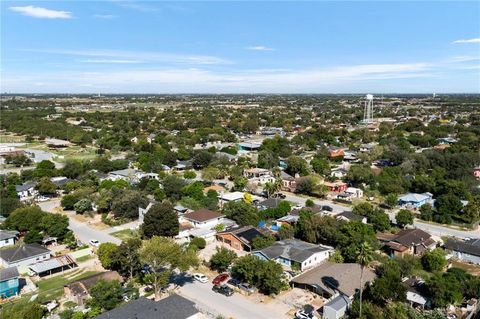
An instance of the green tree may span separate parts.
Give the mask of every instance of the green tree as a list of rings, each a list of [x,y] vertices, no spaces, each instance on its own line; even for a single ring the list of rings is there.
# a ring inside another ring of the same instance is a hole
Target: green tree
[[[114,262],[115,268],[121,275],[130,279],[135,275],[139,273],[142,267],[139,252],[142,245],[142,241],[137,237],[133,237],[123,241],[120,245],[117,252],[114,256]]]
[[[166,196],[175,200],[179,200],[181,198],[182,190],[185,184],[184,180],[174,175],[167,175],[164,179],[162,183],[164,191]]]
[[[67,194],[63,196],[61,200],[61,206],[66,210],[72,210],[74,209],[74,205],[81,199],[79,195],[77,194]]]
[[[271,236],[257,236],[253,238],[252,243],[252,248],[256,250],[263,249],[263,248],[271,246],[276,241],[275,237]]]
[[[298,156],[291,156],[287,158],[286,162],[287,166],[286,171],[289,175],[295,176],[295,174],[299,174],[300,176],[304,176],[308,174],[309,173],[308,164],[304,159]]]
[[[447,261],[445,257],[445,254],[443,250],[439,248],[429,251],[425,252],[421,259],[422,265],[423,266],[425,270],[434,272],[436,271],[440,271],[445,268],[448,262]]]
[[[116,218],[126,218],[133,219],[138,218],[138,207],[145,207],[148,201],[144,198],[140,192],[133,190],[125,189],[118,193],[118,195],[113,198],[112,203],[112,211]]]
[[[372,170],[369,165],[352,165],[348,171],[346,178],[349,182],[356,186],[363,184],[367,184],[368,185],[372,184],[374,177]]]
[[[412,212],[406,209],[402,209],[397,213],[396,218],[396,224],[403,228],[407,225],[413,225],[414,217]]]
[[[206,246],[206,240],[203,238],[199,237],[195,237],[190,241],[189,246],[191,247],[195,247],[193,248],[201,250],[204,249]]]
[[[87,212],[92,211],[92,204],[90,200],[85,198],[78,201],[74,204],[74,209],[76,212],[77,213],[82,214]]]
[[[51,181],[49,177],[42,177],[39,181],[36,187],[36,188],[41,195],[55,195],[56,193],[56,185],[52,182]]]
[[[315,185],[313,178],[306,176],[308,177],[302,177],[297,181],[295,191],[297,193],[308,195],[310,195],[313,193]]]
[[[397,205],[398,201],[398,196],[396,194],[392,193],[386,196],[384,201],[385,205],[389,207],[389,208],[393,208]]]
[[[200,169],[206,167],[212,162],[213,158],[213,154],[207,151],[201,151],[195,155],[193,159],[193,165],[195,169]]]
[[[119,252],[119,246],[113,243],[110,243],[106,242],[108,243],[103,243],[98,247],[97,254],[100,261],[102,265],[105,269],[115,269],[117,262],[116,258]]]
[[[451,193],[447,194],[438,196],[435,202],[435,207],[437,211],[440,215],[456,215],[463,207],[463,205],[460,200],[459,197],[454,194]]]
[[[330,174],[330,165],[328,161],[326,159],[322,158],[315,157],[310,163],[314,172],[321,175],[326,176]]]
[[[279,228],[278,233],[278,235],[280,239],[280,240],[289,239],[293,238],[295,233],[295,228],[288,224],[284,224]]]
[[[171,273],[172,274],[173,270],[178,268],[181,271],[185,271],[192,267],[197,266],[199,262],[195,251],[183,248],[171,239],[163,237],[154,236],[150,239],[144,241],[140,250],[140,260],[145,264],[150,266],[152,271],[146,276],[146,280],[153,286],[156,300],[160,299],[161,288],[168,284]]]
[[[92,307],[98,307],[102,309],[109,310],[114,308],[122,302],[123,288],[118,280],[113,280],[109,281],[101,279],[92,286],[89,291],[91,298],[87,303]]]
[[[259,218],[257,213],[257,209],[253,206],[243,201],[230,201],[224,205],[222,212],[228,217],[236,221],[239,225],[244,226],[250,225],[255,226],[258,224]]]
[[[235,252],[224,247],[219,248],[217,247],[216,251],[211,257],[209,262],[210,268],[219,272],[223,272],[227,270],[228,268],[233,262],[237,257],[236,253]]]
[[[144,238],[150,238],[154,236],[161,236],[172,237],[178,235],[179,231],[179,224],[178,217],[176,213],[173,208],[173,205],[167,201],[162,202],[164,203],[159,203],[152,205],[152,206],[145,215],[143,224],[141,226],[141,232]]]

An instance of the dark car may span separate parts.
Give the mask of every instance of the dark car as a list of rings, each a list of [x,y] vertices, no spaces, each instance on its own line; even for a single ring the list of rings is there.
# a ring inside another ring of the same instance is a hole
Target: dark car
[[[237,287],[242,283],[238,280],[233,278],[229,280],[228,279],[227,284],[228,284],[234,287]]]
[[[229,277],[229,275],[225,273],[222,273],[214,278],[212,282],[215,285],[219,285],[226,281]]]
[[[322,210],[332,212],[333,210],[333,208],[332,207],[327,205],[323,205],[322,208]]]
[[[222,294],[226,296],[232,296],[234,292],[233,289],[225,285],[214,285],[212,289],[214,291],[218,293]]]
[[[286,195],[281,193],[278,193],[274,195],[274,197],[282,199],[285,199],[286,197]]]

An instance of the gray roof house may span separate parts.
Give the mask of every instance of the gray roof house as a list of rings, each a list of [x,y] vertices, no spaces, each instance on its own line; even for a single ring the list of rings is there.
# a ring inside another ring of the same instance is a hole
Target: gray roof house
[[[333,248],[328,246],[313,244],[296,239],[288,239],[276,242],[272,245],[263,249],[259,250],[253,252],[253,255],[265,260],[274,260],[287,268],[296,269],[296,268],[302,271],[317,265],[328,259],[333,252]]]
[[[473,238],[475,239],[465,240],[465,241],[453,239],[448,239],[445,244],[445,248],[448,252],[452,254],[452,256],[460,260],[477,264],[480,264],[480,238]]]
[[[3,267],[24,266],[28,266],[38,262],[47,260],[51,258],[51,252],[46,248],[40,245],[36,244],[26,244],[21,246],[15,247],[8,249],[0,250],[0,263]]]
[[[158,301],[151,300],[143,297],[136,300],[131,301],[119,307],[104,313],[94,318],[95,319],[175,319],[197,319],[199,316],[199,311],[195,308],[195,304],[189,300],[176,294],[174,294],[166,298]]]
[[[18,231],[2,230],[0,230],[0,248],[2,247],[14,245],[17,239],[18,233]]]

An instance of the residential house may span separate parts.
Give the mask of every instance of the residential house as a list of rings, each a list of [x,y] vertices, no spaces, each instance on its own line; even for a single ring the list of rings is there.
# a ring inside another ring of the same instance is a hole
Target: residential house
[[[330,147],[328,150],[329,155],[328,156],[333,159],[333,158],[344,157],[345,155],[345,153],[343,149],[342,148],[334,147]]]
[[[258,185],[259,184],[263,185],[267,183],[268,182],[275,182],[275,179],[271,172],[267,169],[261,168],[250,168],[252,169],[248,169],[244,170],[244,175],[249,181],[250,182]]]
[[[279,198],[269,198],[265,200],[260,202],[256,205],[260,210],[271,209],[276,209],[278,206],[283,200]]]
[[[38,191],[35,188],[37,184],[36,182],[28,182],[21,185],[16,185],[15,188],[18,198],[22,201],[24,201],[32,198],[38,195]]]
[[[340,199],[349,201],[363,197],[363,190],[358,188],[350,187],[348,187],[345,191],[337,195],[337,199]]]
[[[415,193],[408,193],[398,198],[398,204],[403,207],[412,208],[418,208],[425,204],[433,204],[433,195],[430,193],[426,192],[421,194]]]
[[[347,176],[348,170],[342,167],[337,167],[339,168],[335,168],[331,169],[330,177],[331,176],[340,179],[341,179]]]
[[[273,260],[291,269],[298,269],[301,271],[311,268],[319,264],[328,259],[333,252],[333,248],[328,246],[313,244],[296,239],[288,239],[276,242],[270,246],[253,252],[253,255],[265,260]]]
[[[193,160],[191,159],[189,160],[185,160],[181,161],[177,160],[177,164],[173,168],[179,171],[188,170],[193,168]]]
[[[94,318],[95,319],[158,319],[200,319],[200,313],[193,302],[177,294],[173,294],[163,299],[156,301],[143,297],[131,301],[112,310],[106,312]]]
[[[205,187],[203,190],[203,191],[206,195],[208,192],[208,191],[212,190],[218,193],[218,194],[222,194],[226,191],[225,187],[218,185],[210,185],[212,186]]]
[[[116,280],[123,283],[123,278],[115,271],[108,271],[89,276],[85,278],[77,280],[68,284],[64,286],[64,294],[67,299],[74,302],[79,305],[84,305],[86,300],[90,298],[90,289],[100,280],[111,281]]]
[[[480,238],[475,238],[467,240],[459,240],[449,238],[445,244],[445,248],[449,254],[461,261],[478,264],[480,265]]]
[[[431,304],[431,300],[428,296],[428,293],[425,285],[425,281],[421,279],[413,278],[407,278],[401,283],[407,288],[406,297],[407,301],[409,302],[412,307],[430,308]]]
[[[244,194],[245,193],[236,191],[236,192],[221,194],[219,198],[220,202],[220,204],[224,204],[231,201],[240,201],[244,199]]]
[[[428,250],[432,250],[436,247],[437,243],[430,234],[420,229],[404,229],[395,234],[378,234],[377,237],[383,244],[388,253],[392,256],[404,256],[405,254],[414,255],[421,255]]]
[[[245,141],[247,142],[242,142],[238,144],[238,147],[240,151],[256,151],[260,149],[261,145],[261,143],[250,141]]]
[[[323,307],[323,318],[328,319],[337,319],[343,316],[360,289],[360,284],[359,280],[362,270],[361,265],[356,263],[335,263],[327,261],[318,266],[292,279],[291,282],[292,286],[309,290],[323,297],[328,299]],[[376,276],[374,272],[367,267],[363,272],[363,284],[369,284],[375,280]]]
[[[51,258],[51,251],[44,247],[38,244],[26,244],[21,246],[0,250],[0,264],[4,267],[24,266],[28,266],[41,261],[47,260]]]
[[[438,141],[439,139],[439,144],[453,145],[453,144],[457,143],[457,140],[451,137],[447,137],[443,138],[439,138]]]
[[[364,216],[363,216],[356,214],[351,211],[345,211],[341,213],[336,215],[337,220],[343,220],[348,222],[351,221],[359,221],[362,223],[366,224],[367,222],[367,218]]]
[[[2,247],[14,245],[17,240],[18,234],[20,234],[16,231],[2,230],[0,230],[0,248]]]
[[[343,192],[348,188],[348,184],[339,180],[333,182],[329,182],[325,181],[322,185],[326,186],[329,192],[339,193]]]
[[[264,237],[265,233],[264,231],[252,226],[244,226],[217,233],[216,236],[217,241],[227,244],[234,249],[241,251],[246,251],[248,252],[252,250],[252,242],[254,238],[259,237]]]
[[[123,180],[128,182],[132,184],[138,183],[142,178],[157,179],[158,181],[158,174],[154,173],[146,173],[140,170],[129,168],[126,169],[109,172],[108,175],[107,179],[113,180],[114,181],[119,180]]]
[[[0,299],[4,299],[16,296],[20,293],[19,273],[17,267],[8,267],[10,268],[0,269]]]
[[[193,212],[187,213],[181,216],[180,221],[188,221],[196,228],[212,229],[219,224],[223,222],[225,215],[218,212],[213,211],[203,208]]]
[[[283,171],[281,171],[280,176],[282,183],[281,189],[285,191],[292,192],[294,192],[296,187],[296,178],[288,174]]]
[[[152,133],[150,134],[146,137],[146,139],[149,144],[153,143],[156,137],[156,134]]]

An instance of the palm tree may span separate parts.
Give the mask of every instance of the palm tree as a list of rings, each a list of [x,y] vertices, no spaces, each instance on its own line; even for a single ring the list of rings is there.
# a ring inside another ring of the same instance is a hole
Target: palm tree
[[[364,271],[365,267],[367,267],[373,259],[373,250],[369,243],[367,242],[363,242],[357,251],[356,258],[357,264],[358,262],[361,266],[360,284],[359,305],[359,318],[362,318],[362,307],[363,287],[363,279]]]

